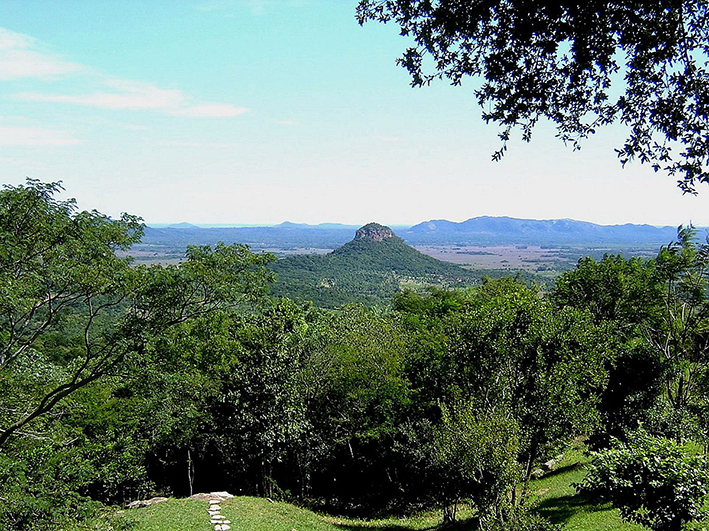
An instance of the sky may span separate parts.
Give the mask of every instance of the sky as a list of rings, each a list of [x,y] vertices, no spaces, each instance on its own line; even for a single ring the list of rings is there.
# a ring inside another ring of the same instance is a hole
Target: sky
[[[495,125],[484,125],[473,95],[473,82],[455,88],[443,82],[412,89],[407,72],[394,62],[410,42],[394,26],[370,22],[361,27],[355,20],[355,0],[4,0],[0,4],[0,177],[2,184],[16,186],[31,178],[46,182],[63,182],[64,198],[75,197],[81,209],[94,209],[114,217],[128,211],[151,223],[269,225],[283,222],[410,225],[434,219],[461,221],[483,215],[541,219],[569,218],[603,224],[636,223],[709,226],[709,186],[697,196],[683,195],[673,178],[635,162],[622,168],[613,150],[623,141],[623,130],[616,127],[600,132],[575,153],[556,139],[553,127],[541,123],[529,144],[514,138],[502,162],[492,162],[491,155],[500,146]]]

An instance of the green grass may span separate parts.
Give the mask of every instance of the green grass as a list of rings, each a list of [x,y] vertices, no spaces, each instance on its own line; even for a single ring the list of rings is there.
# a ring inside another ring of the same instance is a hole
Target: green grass
[[[283,502],[270,502],[266,499],[251,497],[238,497],[221,502],[221,513],[230,523],[232,531],[363,531],[367,530],[398,531],[431,531],[441,529],[441,511],[432,511],[421,515],[404,518],[393,517],[375,520],[360,520],[324,515]],[[89,529],[99,531],[213,531],[214,527],[210,525],[207,510],[208,502],[204,500],[182,499],[170,499],[154,506],[116,512],[90,522],[85,522],[79,527],[66,528],[62,531],[76,531]],[[470,519],[471,511],[463,509],[459,513],[459,525],[455,526],[456,531],[474,531]]]
[[[239,497],[225,502],[222,506],[222,512],[232,523],[232,530],[237,531],[247,530],[260,531],[304,531],[385,530],[435,530],[440,522],[440,512],[434,512],[422,516],[403,519],[393,518],[367,521],[322,515],[282,502],[276,502],[272,503],[265,499],[245,497]]]
[[[358,520],[321,514],[283,502],[270,502],[266,499],[250,497],[238,497],[221,502],[221,514],[231,521],[232,531],[363,531],[367,530],[398,531],[441,530],[441,511],[431,511],[420,515],[403,518],[393,517],[375,520]],[[576,493],[572,485],[582,479],[585,474],[585,466],[589,460],[579,448],[569,451],[553,470],[540,479],[530,482],[529,489],[531,502],[540,514],[569,531],[642,531],[643,527],[622,522],[617,511],[605,506],[594,505]],[[183,499],[171,499],[165,502],[139,509],[120,511],[101,521],[81,528],[105,531],[168,531],[182,530],[199,531],[213,531],[207,512],[208,502],[203,500]],[[459,531],[475,531],[469,510],[461,510],[459,514],[460,524],[454,528]],[[65,531],[76,531],[72,528]]]
[[[620,518],[617,510],[612,509],[606,505],[597,505],[590,503],[588,499],[578,495],[572,485],[581,481],[585,474],[585,466],[590,460],[578,447],[567,452],[562,460],[548,473],[543,477],[530,483],[529,487],[532,501],[536,508],[537,512],[554,523],[562,525],[564,530],[575,531],[593,531],[597,530],[620,531],[647,531],[644,527],[623,522]]]
[[[214,531],[214,526],[210,525],[207,509],[208,504],[205,500],[185,499],[172,499],[150,506],[138,509],[124,510],[108,513],[102,516],[76,526],[64,527],[62,531],[92,530],[97,531]]]

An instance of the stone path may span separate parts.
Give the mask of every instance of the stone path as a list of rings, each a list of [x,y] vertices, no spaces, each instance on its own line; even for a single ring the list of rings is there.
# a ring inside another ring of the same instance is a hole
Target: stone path
[[[199,494],[192,497],[195,498],[207,499],[209,504],[208,509],[210,524],[214,526],[214,531],[228,531],[231,529],[230,522],[225,516],[221,515],[221,507],[220,503],[229,498],[234,496],[226,492],[213,492],[207,495]]]
[[[231,529],[230,524],[231,522],[224,517],[224,516],[220,514],[221,506],[219,505],[220,501],[216,499],[210,499],[209,502],[209,506],[208,511],[210,519],[210,523],[214,526],[215,531],[227,531]]]

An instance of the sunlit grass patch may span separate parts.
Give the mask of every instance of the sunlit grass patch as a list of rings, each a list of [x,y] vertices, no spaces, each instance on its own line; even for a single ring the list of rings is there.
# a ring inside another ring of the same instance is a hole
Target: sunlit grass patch
[[[645,530],[642,526],[626,523],[621,520],[617,510],[612,509],[607,505],[596,505],[577,493],[573,485],[581,481],[586,473],[585,466],[590,462],[590,458],[584,453],[583,448],[579,446],[566,452],[563,459],[549,472],[541,478],[530,482],[529,487],[532,501],[537,512],[552,522],[563,526],[564,531],[593,531],[598,530],[617,531],[636,531]]]
[[[107,518],[99,519],[90,523],[84,523],[79,527],[66,529],[65,531],[74,531],[90,529],[99,531],[175,531],[179,530],[200,531],[214,531],[214,526],[210,525],[209,516],[207,510],[208,504],[205,500],[185,499],[172,499],[146,507],[119,511]]]
[[[222,505],[222,512],[232,523],[232,531],[244,531],[248,530],[261,531],[349,531],[365,530],[416,531],[439,529],[441,522],[441,511],[432,511],[424,514],[402,518],[393,517],[369,520],[362,520],[321,514],[283,502],[271,502],[262,498],[240,497],[225,501]],[[461,526],[456,528],[464,531],[475,528],[465,525],[465,519],[470,517],[470,512],[464,509],[461,513]]]

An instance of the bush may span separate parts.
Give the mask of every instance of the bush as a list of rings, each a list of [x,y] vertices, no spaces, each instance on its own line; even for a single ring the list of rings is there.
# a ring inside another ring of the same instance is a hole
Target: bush
[[[627,443],[616,441],[611,449],[595,454],[588,474],[584,480],[576,486],[577,490],[599,501],[607,501],[620,510],[621,517],[627,521],[642,525],[656,531],[673,531],[682,529],[686,523],[702,520],[703,514],[702,507],[707,497],[709,485],[709,474],[705,459],[689,453],[687,449],[666,438],[654,437],[641,430],[629,436]]]

